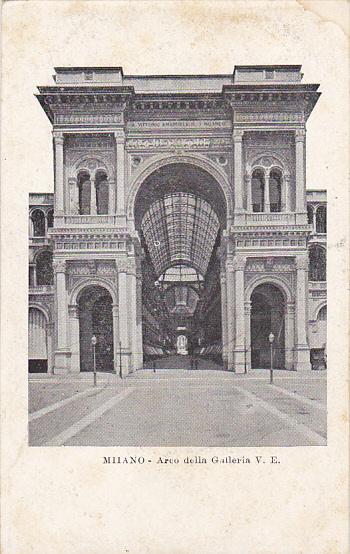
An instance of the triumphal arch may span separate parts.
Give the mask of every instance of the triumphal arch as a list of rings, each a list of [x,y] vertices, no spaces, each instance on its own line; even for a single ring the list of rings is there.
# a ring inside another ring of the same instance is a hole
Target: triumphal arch
[[[228,75],[125,76],[121,67],[55,67],[54,85],[39,87],[38,99],[52,125],[54,156],[54,193],[50,217],[49,200],[46,209],[47,240],[51,247],[53,265],[52,300],[46,315],[51,330],[49,370],[59,373],[92,370],[91,336],[97,336],[97,369],[127,373],[139,369],[156,357],[193,354],[215,360],[229,370],[242,372],[254,367],[266,367],[269,362],[269,334],[274,334],[274,366],[299,370],[310,369],[310,323],[324,296],[309,297],[308,246],[313,227],[307,209],[305,165],[306,123],[319,97],[318,84],[303,84],[301,66],[238,66]],[[31,221],[38,226],[37,206]]]

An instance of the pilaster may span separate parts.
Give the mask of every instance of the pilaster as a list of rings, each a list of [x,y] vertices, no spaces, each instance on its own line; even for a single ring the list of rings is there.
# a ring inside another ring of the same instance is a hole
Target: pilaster
[[[226,263],[226,273],[227,295],[227,341],[226,345],[227,357],[227,366],[228,370],[233,371],[234,369],[234,357],[233,353],[234,349],[234,338],[235,340],[234,331],[234,284],[234,268],[233,261],[231,257],[229,257]]]
[[[70,333],[71,362],[71,372],[76,373],[80,372],[80,361],[79,326],[79,310],[78,306],[74,305],[69,305],[68,309]]]
[[[235,336],[234,359],[234,369],[236,373],[243,373],[245,369],[245,324],[244,301],[244,273],[246,258],[242,256],[237,256],[234,260],[234,270],[235,292]]]
[[[54,268],[56,287],[55,286],[56,298],[57,330],[57,348],[55,352],[55,358],[54,373],[65,373],[69,371],[70,361],[70,351],[67,346],[67,322],[68,316],[66,286],[66,266],[64,260],[55,260],[53,264]]]
[[[305,171],[305,129],[297,129],[295,132],[295,149],[296,171],[295,173],[296,177],[296,206],[295,210],[298,215],[297,223],[306,223],[306,194]]]
[[[307,370],[311,369],[310,360],[310,352],[307,340],[307,304],[308,282],[308,263],[307,254],[305,254],[296,257],[296,327],[296,345],[295,349],[296,359],[296,370]]]
[[[54,151],[55,179],[55,216],[58,217],[63,216],[64,212],[64,138],[63,133],[59,133],[55,131],[53,134]]]
[[[234,210],[235,214],[242,214],[243,210],[243,137],[244,131],[240,130],[234,130],[233,134],[234,156],[234,191],[235,205]]]
[[[226,367],[228,359],[227,345],[228,339],[227,312],[228,314],[227,305],[227,281],[225,269],[223,268],[221,271],[220,279],[221,287],[221,310],[222,332],[222,354],[223,362]]]
[[[116,170],[117,192],[117,214],[122,216],[125,212],[125,133],[123,129],[119,129],[114,132],[116,147]]]
[[[244,301],[244,306],[245,328],[245,352],[246,370],[251,369],[251,301]]]

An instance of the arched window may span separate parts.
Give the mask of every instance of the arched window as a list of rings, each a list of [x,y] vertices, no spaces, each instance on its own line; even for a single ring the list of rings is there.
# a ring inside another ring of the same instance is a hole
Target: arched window
[[[54,212],[53,210],[49,210],[47,214],[47,222],[48,228],[49,228],[53,227],[54,219]]]
[[[95,180],[96,192],[97,210],[97,214],[108,214],[108,185],[107,176],[105,172],[100,170],[96,172]]]
[[[36,269],[37,285],[49,285],[53,284],[53,271],[52,256],[52,252],[47,250],[48,251],[43,251],[39,253],[36,259]]]
[[[323,306],[319,311],[317,316],[317,320],[320,321],[326,321],[327,319],[327,306]]]
[[[252,200],[253,212],[264,212],[264,188],[265,184],[264,179],[264,175],[262,171],[258,169],[253,171],[252,178]]]
[[[281,200],[282,175],[278,169],[272,169],[269,175],[269,185],[270,207],[270,212],[281,212],[282,203]]]
[[[313,225],[314,215],[314,211],[311,205],[307,205],[307,212],[308,224]]]
[[[318,245],[311,245],[309,249],[309,280],[314,281],[326,281],[326,250],[322,247]]]
[[[33,236],[36,237],[44,237],[46,232],[45,225],[45,216],[43,211],[39,209],[36,209],[32,212],[31,217],[33,225]]]
[[[79,172],[77,180],[79,192],[79,214],[86,215],[90,214],[91,196],[91,184],[89,172],[83,171]]]
[[[316,211],[316,232],[319,233],[326,233],[327,220],[326,207],[324,206],[319,206]]]

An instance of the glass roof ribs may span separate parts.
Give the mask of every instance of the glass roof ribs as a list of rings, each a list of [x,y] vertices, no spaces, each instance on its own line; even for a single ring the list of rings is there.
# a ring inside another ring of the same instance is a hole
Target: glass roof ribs
[[[184,262],[195,267],[201,275],[205,275],[219,230],[219,222],[217,214],[206,200],[191,193],[181,192],[169,193],[152,203],[142,219],[141,228],[153,265],[158,276],[172,265]]]

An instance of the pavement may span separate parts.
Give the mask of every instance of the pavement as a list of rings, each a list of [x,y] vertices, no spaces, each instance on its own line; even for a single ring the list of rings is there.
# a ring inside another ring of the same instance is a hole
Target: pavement
[[[269,370],[253,370],[246,374],[236,374],[222,370],[213,364],[213,369],[202,369],[194,370],[170,368],[153,370],[149,369],[140,370],[122,379],[114,374],[100,373],[97,377],[97,386],[93,387],[93,377],[91,373],[72,374],[64,376],[41,374],[29,374],[29,446],[174,446],[191,446],[195,447],[230,446],[246,447],[269,446],[321,446],[326,444],[327,413],[326,402],[326,371],[297,372],[278,370],[274,371],[274,384],[269,384]],[[211,367],[211,361],[204,367]]]

